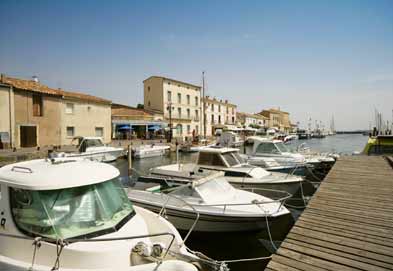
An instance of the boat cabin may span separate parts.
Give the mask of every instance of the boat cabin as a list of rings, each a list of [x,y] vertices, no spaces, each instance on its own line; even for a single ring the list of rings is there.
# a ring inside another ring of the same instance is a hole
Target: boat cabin
[[[81,153],[87,152],[88,148],[97,147],[103,147],[106,145],[102,142],[102,138],[98,137],[87,137],[77,136],[79,137],[74,137],[71,143],[77,145],[78,151]]]
[[[210,147],[200,151],[198,158],[197,163],[199,167],[205,169],[220,170],[225,172],[225,176],[234,177],[261,178],[271,174],[267,171],[259,167],[252,166],[247,163],[241,156],[238,149],[233,148],[217,147]]]
[[[227,167],[227,168],[235,166],[239,166],[245,163],[244,159],[239,155],[239,150],[234,148],[218,147],[210,147],[204,149],[200,151],[197,162],[198,165],[210,166]]]
[[[291,152],[285,145],[282,140],[278,140],[260,139],[260,138],[254,140],[253,151],[251,152],[255,155],[261,154],[266,155],[280,155],[284,153],[289,153]]]
[[[0,169],[0,204],[2,211],[1,215],[2,227],[9,234],[34,237],[38,236],[55,240],[73,238],[90,238],[118,231],[124,225],[135,215],[134,209],[119,181],[119,171],[111,165],[84,160],[65,158],[34,160],[5,166]],[[0,254],[3,254],[5,248],[0,245]]]

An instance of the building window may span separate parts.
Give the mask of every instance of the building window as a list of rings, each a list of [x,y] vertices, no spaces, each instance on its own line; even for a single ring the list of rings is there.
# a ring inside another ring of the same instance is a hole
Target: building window
[[[180,105],[181,101],[181,94],[179,92],[177,96],[178,96],[178,102]]]
[[[198,99],[199,101],[198,97],[195,97],[195,105],[198,106]]]
[[[172,98],[171,100],[171,91],[167,91],[167,101],[170,102],[171,102]]]
[[[218,123],[221,124],[221,115],[219,115],[218,118]]]
[[[197,110],[195,110],[195,117],[197,121],[199,118],[199,111]]]
[[[99,137],[103,137],[104,135],[104,128],[102,127],[95,127],[95,136]]]
[[[211,104],[211,111],[214,112],[214,104]]]
[[[191,130],[191,126],[189,125],[187,125],[187,134],[190,134]]]
[[[181,135],[180,136],[183,134],[182,129],[182,124],[178,124],[176,127],[177,135]]]
[[[235,123],[235,117],[232,117],[232,123]]]
[[[74,104],[72,103],[66,103],[66,107],[65,112],[67,114],[73,114],[74,112]]]
[[[232,106],[232,114],[234,114],[234,108]]]
[[[229,107],[226,107],[226,113],[229,114]]]
[[[195,127],[196,134],[199,134],[199,126],[197,124]]]
[[[230,122],[229,121],[229,117],[227,115],[226,117],[226,123]]]
[[[187,95],[187,105],[190,105],[190,95]]]
[[[33,116],[43,116],[43,100],[41,95],[36,95],[35,93],[32,98],[33,100]]]
[[[218,105],[218,112],[221,112],[221,105]]]
[[[75,128],[71,126],[67,126],[69,127],[66,127],[67,135],[67,137],[74,137],[75,135]]]
[[[150,86],[148,86],[148,92],[150,92]]]
[[[212,113],[211,118],[211,123],[214,124],[214,115]]]
[[[187,109],[187,118],[190,119],[191,118],[190,115],[190,109]]]
[[[178,118],[181,118],[181,108],[179,106],[178,111]]]
[[[149,108],[151,104],[149,100],[148,103]]]

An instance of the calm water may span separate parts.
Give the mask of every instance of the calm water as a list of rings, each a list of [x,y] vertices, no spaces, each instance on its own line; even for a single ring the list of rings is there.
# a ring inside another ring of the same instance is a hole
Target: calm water
[[[272,252],[272,246],[269,240],[267,232],[260,232],[258,233],[248,233],[212,234],[192,233],[190,237],[187,241],[187,245],[193,250],[199,251],[216,260],[229,260],[245,258],[252,258],[265,256],[269,256]],[[316,139],[293,141],[289,146],[295,149],[299,144],[304,143],[313,150],[323,152],[335,152],[343,154],[352,154],[352,152],[362,150],[367,141],[367,137],[362,135],[337,135],[320,139]],[[135,168],[134,176],[141,174],[147,174],[149,169],[156,166],[174,163],[176,162],[176,155],[172,153],[167,156],[142,159],[133,161],[133,168]],[[283,240],[298,216],[302,213],[297,209],[290,209],[292,215],[279,220],[271,226],[271,233],[276,245]],[[260,259],[259,261],[228,264],[231,270],[263,270],[268,261]],[[195,162],[198,154],[186,154],[180,153],[180,162]],[[115,164],[125,176],[127,173],[127,160],[121,159]],[[250,146],[242,150],[247,153],[252,150]]]

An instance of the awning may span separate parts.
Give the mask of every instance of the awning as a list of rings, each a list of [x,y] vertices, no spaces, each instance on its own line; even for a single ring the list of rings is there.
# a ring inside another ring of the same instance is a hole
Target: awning
[[[149,125],[148,128],[148,130],[157,131],[162,129],[162,127],[158,125]]]

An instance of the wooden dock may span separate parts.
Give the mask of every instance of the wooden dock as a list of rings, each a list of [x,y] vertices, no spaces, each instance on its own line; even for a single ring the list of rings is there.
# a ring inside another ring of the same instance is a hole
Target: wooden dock
[[[306,208],[264,270],[274,271],[282,270],[293,271],[300,270],[307,271],[332,270],[336,271],[347,270],[393,270],[393,170],[387,160],[382,157],[359,156],[341,157],[320,186]]]

